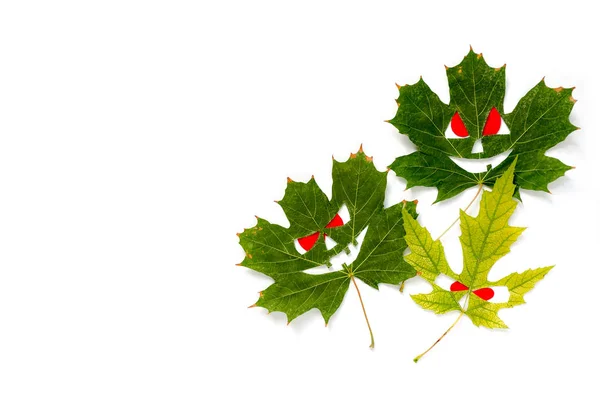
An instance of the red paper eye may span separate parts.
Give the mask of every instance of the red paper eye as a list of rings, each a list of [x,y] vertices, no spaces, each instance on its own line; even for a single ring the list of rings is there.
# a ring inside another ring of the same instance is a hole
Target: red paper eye
[[[458,281],[455,281],[450,287],[451,292],[462,291],[468,290],[468,287]]]
[[[491,288],[483,288],[473,291],[473,293],[482,299],[487,301],[494,297],[494,290]]]
[[[301,238],[298,239],[298,242],[302,248],[306,251],[309,251],[314,246],[317,241],[319,237],[319,232],[315,232],[315,233],[305,237]]]
[[[454,134],[455,134],[460,137],[466,137],[470,136],[458,112],[456,112],[453,116],[451,120],[451,128]]]
[[[493,135],[497,134],[499,132],[501,125],[501,117],[497,109],[493,107],[490,112],[486,122],[484,126],[483,133],[484,136]]]
[[[337,214],[336,214],[332,220],[326,225],[326,228],[332,228],[339,227],[344,225],[342,218]]]

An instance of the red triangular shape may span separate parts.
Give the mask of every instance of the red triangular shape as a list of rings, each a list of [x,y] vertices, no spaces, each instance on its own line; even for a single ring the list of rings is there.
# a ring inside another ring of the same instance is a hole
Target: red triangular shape
[[[319,232],[315,233],[305,237],[301,238],[298,239],[298,242],[303,249],[307,251],[309,251],[315,244],[319,237]]]
[[[342,219],[337,213],[332,220],[326,225],[326,228],[333,228],[337,227],[345,225],[344,224]]]

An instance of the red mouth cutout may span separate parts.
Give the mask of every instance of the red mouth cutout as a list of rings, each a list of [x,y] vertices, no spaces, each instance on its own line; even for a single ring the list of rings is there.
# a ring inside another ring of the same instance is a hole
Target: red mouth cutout
[[[481,288],[472,292],[482,299],[488,301],[494,297],[494,290],[490,288]],[[450,287],[451,292],[464,291],[468,290],[468,287],[456,280]]]
[[[320,235],[320,232],[316,232],[312,234],[298,239],[298,242],[302,248],[306,251],[308,251],[313,248],[318,239]],[[334,228],[342,226],[344,224],[342,219],[337,213],[332,220],[324,228]],[[326,236],[325,234],[322,235]]]
[[[502,118],[500,114],[494,106],[490,111],[482,132],[483,136],[489,136],[497,134],[500,131]],[[451,128],[454,134],[462,138],[468,137],[469,133],[459,113],[456,111],[451,120]]]

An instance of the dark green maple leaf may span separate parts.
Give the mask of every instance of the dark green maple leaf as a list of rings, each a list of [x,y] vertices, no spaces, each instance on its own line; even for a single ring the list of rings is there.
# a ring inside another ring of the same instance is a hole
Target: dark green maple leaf
[[[330,201],[312,178],[307,184],[289,180],[284,197],[279,203],[291,224],[286,228],[257,217],[257,225],[239,234],[241,245],[246,253],[241,265],[272,277],[275,282],[261,293],[255,306],[266,308],[269,312],[280,311],[285,313],[289,322],[313,308],[317,308],[327,323],[339,307],[351,282],[358,288],[355,277],[377,290],[379,283],[398,284],[414,276],[416,272],[403,258],[403,253],[406,248],[404,237],[403,211],[416,218],[416,202],[403,202],[385,209],[383,205],[386,187],[386,173],[377,171],[370,159],[361,150],[356,154],[352,154],[348,161],[341,163],[333,160],[333,189]],[[310,275],[306,270],[323,265],[330,265],[330,258],[356,243],[357,236],[367,229],[359,254],[351,264],[343,266],[343,270]],[[336,214],[342,205],[346,205],[350,219],[341,225],[332,223],[339,218]],[[309,249],[304,253],[299,252],[295,243],[301,239]],[[330,236],[337,244],[329,250],[325,244],[325,235]]]
[[[416,84],[399,87],[398,109],[395,117],[390,121],[402,134],[406,134],[417,147],[417,152],[397,158],[390,167],[397,175],[406,179],[408,188],[416,186],[436,187],[438,191],[436,202],[450,198],[473,186],[482,185],[492,186],[496,180],[518,156],[515,172],[516,196],[519,188],[548,192],[548,184],[560,177],[571,168],[557,159],[545,155],[546,151],[565,139],[570,133],[577,129],[568,119],[575,101],[572,96],[572,88],[549,88],[543,80],[529,91],[510,114],[504,113],[505,77],[505,66],[494,68],[488,66],[481,54],[475,54],[472,49],[458,66],[446,69],[450,92],[450,104],[444,104],[421,78]],[[507,158],[494,168],[488,167],[487,171],[476,173],[468,172],[456,164],[450,157],[472,159],[482,159],[508,153]],[[509,130],[509,134],[497,134],[502,120]],[[474,152],[474,146],[480,139],[483,152]]]

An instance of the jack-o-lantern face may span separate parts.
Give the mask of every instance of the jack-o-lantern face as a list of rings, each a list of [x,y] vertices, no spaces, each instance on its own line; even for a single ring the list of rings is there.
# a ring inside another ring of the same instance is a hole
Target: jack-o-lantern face
[[[518,188],[547,191],[547,184],[561,176],[570,168],[559,161],[544,155],[545,151],[566,138],[576,127],[569,122],[569,115],[575,101],[571,95],[573,89],[550,88],[542,81],[528,92],[519,102],[512,113],[505,114],[503,105],[505,93],[505,66],[494,68],[487,65],[481,54],[476,54],[471,50],[459,65],[446,69],[450,92],[450,104],[444,104],[421,78],[415,85],[399,86],[398,109],[396,116],[390,122],[402,133],[407,135],[418,148],[417,152],[397,158],[390,168],[407,180],[407,186],[434,186],[438,188],[438,201],[452,197],[470,187],[482,184],[492,186],[498,176],[519,156],[514,178]],[[459,166],[463,160],[482,160],[481,170],[470,172]]]
[[[488,139],[487,136],[504,135],[509,135],[510,131],[496,107],[492,107],[490,111],[487,113],[487,117],[479,135],[475,132],[471,135],[458,110],[455,112],[445,133],[446,138],[451,139],[464,139],[468,138],[475,139],[475,143],[471,151],[470,155],[464,155],[465,158],[480,158],[477,155],[485,152],[483,146],[483,139],[489,147],[493,147],[490,142],[498,139]],[[491,158],[497,154],[490,154]]]

